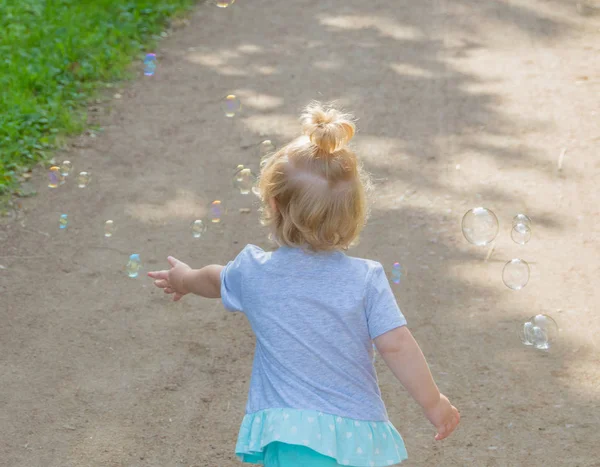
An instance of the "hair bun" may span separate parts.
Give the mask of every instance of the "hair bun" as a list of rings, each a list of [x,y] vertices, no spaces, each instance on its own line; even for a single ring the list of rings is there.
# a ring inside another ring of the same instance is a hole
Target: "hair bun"
[[[301,117],[302,125],[304,134],[308,136],[311,142],[325,152],[331,154],[343,148],[351,139],[354,135],[355,131],[355,127],[352,115],[344,114],[334,108],[329,106],[325,107],[319,102],[314,101],[306,107]]]

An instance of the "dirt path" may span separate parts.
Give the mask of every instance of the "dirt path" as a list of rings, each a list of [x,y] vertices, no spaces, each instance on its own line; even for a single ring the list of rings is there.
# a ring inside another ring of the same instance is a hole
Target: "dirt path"
[[[435,444],[430,426],[379,361],[380,380],[391,418],[404,435],[411,458],[406,466],[599,466],[600,326],[598,281],[600,244],[599,193],[600,18],[578,16],[573,3],[561,0],[473,1],[344,0],[340,2],[240,0],[226,10],[202,4],[191,17],[189,26],[163,41],[156,75],[127,85],[122,95],[96,111],[105,131],[97,137],[82,136],[57,160],[71,159],[77,171],[91,169],[94,179],[87,189],[78,189],[72,180],[56,190],[47,190],[41,172],[35,181],[41,195],[25,201],[21,219],[0,229],[0,464],[13,467],[56,466],[236,466],[233,449],[245,402],[254,340],[244,316],[227,314],[218,302],[192,298],[173,305],[144,277],[129,280],[122,271],[130,253],[140,253],[145,271],[164,266],[168,253],[197,265],[230,260],[247,242],[268,246],[256,212],[239,215],[239,208],[257,206],[254,200],[234,194],[230,176],[238,163],[258,168],[258,144],[268,137],[279,145],[297,134],[297,111],[311,99],[339,99],[360,118],[356,147],[379,185],[370,223],[353,255],[372,257],[388,267],[397,260],[409,271],[395,292],[442,388],[461,410],[464,422],[454,438]],[[486,250],[468,245],[460,233],[461,214],[478,204],[494,209],[502,224],[495,251],[486,263]],[[547,355],[521,346],[515,330],[528,316],[549,312],[562,327],[562,347]],[[517,293],[503,286],[500,273],[505,260],[521,256],[533,266],[529,286]],[[221,199],[229,212],[201,239],[193,239],[188,227],[213,199]],[[510,241],[509,225],[516,212],[527,212],[534,220],[533,239],[524,247]],[[244,108],[237,118],[225,119],[220,100],[231,92],[241,97]],[[119,229],[111,239],[103,238],[102,225],[112,218]],[[67,212],[71,224],[63,232],[58,229],[58,214]],[[565,149],[561,172],[557,168],[559,154]]]

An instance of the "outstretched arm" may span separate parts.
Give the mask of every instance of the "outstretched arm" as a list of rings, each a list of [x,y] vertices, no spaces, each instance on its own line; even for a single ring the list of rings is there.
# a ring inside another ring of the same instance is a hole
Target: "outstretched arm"
[[[219,265],[209,265],[199,269],[192,269],[186,264],[173,257],[168,257],[168,261],[172,269],[166,270],[149,272],[148,276],[155,279],[154,283],[158,288],[163,288],[165,293],[174,295],[173,300],[177,301],[187,294],[191,293],[202,296],[206,298],[221,298],[221,281],[220,276],[223,266]]]
[[[458,411],[439,390],[434,381],[422,351],[409,330],[406,326],[402,326],[385,333],[375,339],[375,344],[378,351],[387,365],[396,377],[420,406],[429,420],[437,429],[436,439],[440,440],[450,435],[459,423],[460,417]]]

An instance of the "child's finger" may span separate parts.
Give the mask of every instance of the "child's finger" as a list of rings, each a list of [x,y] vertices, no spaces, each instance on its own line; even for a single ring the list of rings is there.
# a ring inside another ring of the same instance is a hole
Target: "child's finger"
[[[167,279],[168,277],[168,270],[163,270],[159,271],[154,271],[148,272],[148,276],[155,279]]]
[[[168,280],[164,279],[158,279],[160,280],[155,280],[154,283],[157,287],[162,288],[168,287],[169,285]]]
[[[174,289],[171,288],[167,286],[167,287],[164,288],[164,293],[167,294],[171,294],[175,293]]]
[[[175,293],[174,297],[173,298],[174,301],[178,301],[184,296],[178,293]]]
[[[174,267],[178,264],[182,262],[171,256],[170,255],[167,259],[169,263],[172,267]]]

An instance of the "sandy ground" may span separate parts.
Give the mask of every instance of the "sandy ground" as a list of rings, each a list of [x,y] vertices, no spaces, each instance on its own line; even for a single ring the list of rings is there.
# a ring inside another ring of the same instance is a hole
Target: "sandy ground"
[[[94,138],[85,134],[56,156],[94,174],[89,187],[79,190],[72,179],[58,189],[48,190],[42,170],[32,179],[40,194],[25,201],[17,219],[0,226],[0,465],[14,467],[57,466],[237,466],[233,451],[244,408],[253,351],[253,335],[243,315],[226,313],[219,302],[190,297],[174,305],[143,276],[129,280],[123,270],[129,254],[140,253],[144,272],[165,266],[168,253],[197,266],[231,260],[246,243],[270,246],[258,221],[257,200],[234,193],[231,176],[237,163],[258,168],[260,142],[268,137],[279,145],[298,134],[297,113],[310,99],[337,99],[360,117],[355,146],[378,185],[370,222],[353,254],[381,261],[388,269],[398,260],[408,273],[394,290],[440,386],[460,409],[464,420],[454,437],[434,443],[432,428],[380,360],[377,366],[390,417],[406,440],[411,466],[599,466],[600,332],[598,277],[600,266],[599,182],[600,17],[577,15],[574,3],[561,0],[473,1],[346,0],[337,2],[240,0],[227,10],[201,4],[190,17],[190,24],[162,41],[156,75],[111,90],[109,101],[92,110],[93,119],[106,129]],[[495,210],[501,225],[493,254],[465,242],[460,231],[462,213],[479,204]],[[527,317],[539,313],[550,313],[561,326],[561,339],[549,354],[521,346],[516,330]],[[531,281],[522,291],[510,291],[500,280],[505,261],[520,256],[531,263]],[[212,226],[202,239],[193,239],[188,224],[204,215],[211,200],[219,198],[228,209],[221,224]],[[509,236],[511,218],[518,212],[525,212],[534,219],[533,238],[526,246],[514,245]],[[233,119],[224,118],[220,101],[231,92],[241,97],[244,110]],[[111,239],[103,238],[103,222],[112,218],[119,229]],[[58,229],[59,213],[67,213],[71,224],[63,231]]]

